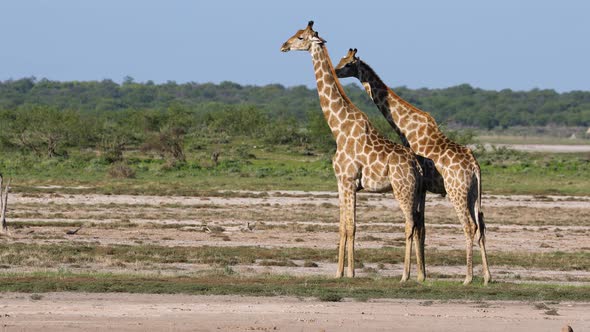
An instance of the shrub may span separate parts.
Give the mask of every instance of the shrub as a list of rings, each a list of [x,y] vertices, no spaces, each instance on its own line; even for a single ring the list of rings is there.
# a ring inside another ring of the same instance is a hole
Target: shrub
[[[120,162],[118,163],[112,164],[108,171],[109,176],[112,178],[135,178],[135,171],[125,163]]]

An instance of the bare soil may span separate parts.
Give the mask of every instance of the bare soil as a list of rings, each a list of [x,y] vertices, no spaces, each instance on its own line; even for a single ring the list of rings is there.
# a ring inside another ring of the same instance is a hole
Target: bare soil
[[[478,302],[397,300],[384,300],[364,302],[345,301],[336,303],[286,297],[189,296],[185,295],[104,294],[53,293],[38,295],[8,293],[2,295],[0,323],[4,331],[92,331],[105,330],[128,331],[162,330],[171,331],[352,331],[364,330],[373,331],[500,331],[538,331],[557,332],[567,323],[576,331],[586,331],[590,329],[590,303],[526,303],[503,301]]]

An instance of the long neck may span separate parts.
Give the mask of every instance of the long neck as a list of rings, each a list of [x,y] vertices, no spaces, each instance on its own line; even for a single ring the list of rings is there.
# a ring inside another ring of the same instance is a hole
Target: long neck
[[[411,147],[404,133],[398,125],[395,119],[394,115],[397,115],[398,111],[395,112],[387,107],[380,106],[387,104],[380,101],[386,99],[389,88],[379,77],[373,70],[371,67],[361,60],[359,60],[360,62],[358,78],[369,96],[377,105],[380,111],[390,125],[399,136],[403,145],[407,147]]]
[[[434,157],[431,152],[432,150],[426,145],[447,145],[452,143],[438,128],[435,120],[427,113],[420,110],[409,103],[393,92],[380,78],[369,65],[361,61],[359,69],[359,73],[358,77],[363,86],[378,108],[398,134],[402,140],[403,144],[410,147],[418,154],[428,158]]]
[[[325,118],[335,137],[338,132],[340,123],[347,117],[347,113],[356,108],[348,107],[352,103],[345,93],[338,79],[326,48],[323,44],[313,44],[310,51],[314,68],[320,104]]]

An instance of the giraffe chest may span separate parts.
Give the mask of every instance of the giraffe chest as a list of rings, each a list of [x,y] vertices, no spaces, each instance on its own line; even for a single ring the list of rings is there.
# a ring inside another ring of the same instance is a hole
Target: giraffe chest
[[[354,161],[351,160],[350,164],[346,168],[346,172],[342,174],[343,178],[354,179],[357,188],[360,189],[371,192],[383,192],[390,191],[392,187],[391,184],[390,168],[386,158],[379,156],[365,156],[357,155]]]
[[[354,181],[358,190],[363,189],[370,192],[382,192],[391,190],[390,173],[387,161],[379,155],[372,155],[348,153],[345,151],[338,151],[334,157],[333,163],[335,174],[339,181]]]
[[[362,177],[359,180],[362,189],[369,192],[387,192],[392,190],[392,186],[389,175],[384,172],[378,173],[368,170],[362,173]]]

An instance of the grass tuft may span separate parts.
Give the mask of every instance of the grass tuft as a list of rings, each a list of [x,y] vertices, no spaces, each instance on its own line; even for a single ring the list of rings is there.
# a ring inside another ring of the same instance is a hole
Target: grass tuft
[[[497,282],[487,286],[476,284],[464,286],[459,282],[439,280],[422,283],[410,282],[400,284],[398,276],[389,278],[377,277],[371,278],[335,279],[315,276],[309,277],[299,277],[284,275],[243,276],[231,273],[219,272],[206,273],[196,276],[168,277],[164,276],[150,277],[143,275],[124,275],[106,273],[76,274],[64,270],[60,272],[14,273],[0,273],[0,292],[11,292],[40,293],[66,291],[79,292],[111,292],[185,294],[221,295],[278,296],[315,297],[324,301],[338,301],[344,298],[365,300],[383,298],[402,298],[426,300],[463,300],[480,301],[499,300],[540,301],[586,301],[590,296],[590,286],[568,286],[553,284],[536,284]]]

